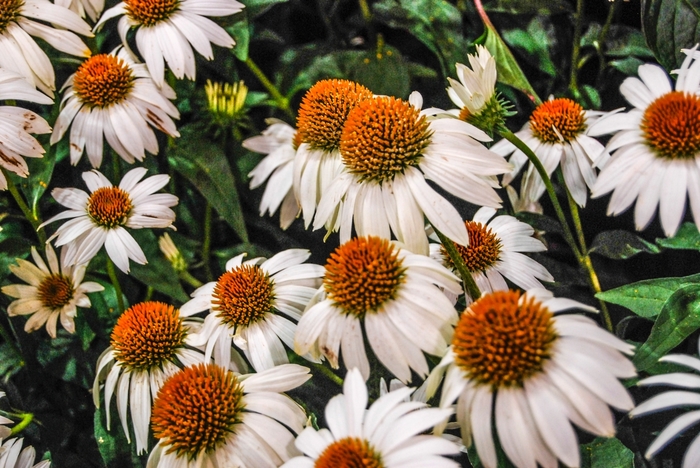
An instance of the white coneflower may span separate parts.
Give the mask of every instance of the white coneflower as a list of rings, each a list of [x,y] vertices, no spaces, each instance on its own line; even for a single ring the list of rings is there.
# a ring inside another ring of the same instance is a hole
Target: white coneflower
[[[32,446],[28,446],[22,449],[23,442],[23,438],[14,438],[5,440],[0,448],[0,468],[50,468],[50,460],[45,460],[38,463],[34,464],[36,452]]]
[[[471,68],[461,63],[456,63],[456,70],[459,81],[449,78],[450,87],[446,90],[453,103],[459,107],[461,119],[467,121],[468,117],[481,113],[494,96],[497,77],[496,63],[494,58],[490,53],[487,48],[481,45],[476,45],[477,54],[469,54],[468,58]]]

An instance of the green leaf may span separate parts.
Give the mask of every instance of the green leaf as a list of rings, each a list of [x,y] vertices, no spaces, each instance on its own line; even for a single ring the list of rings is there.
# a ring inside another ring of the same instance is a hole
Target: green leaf
[[[369,51],[363,52],[354,52],[344,60],[339,61],[345,68],[347,76],[352,80],[363,84],[375,94],[382,95],[390,95],[406,99],[410,91],[410,78],[407,65],[399,51],[391,46],[384,46],[380,52]]]
[[[174,169],[181,174],[195,186],[231,227],[243,242],[248,242],[248,236],[235,180],[226,157],[221,147],[214,143],[205,139],[190,126],[186,126],[181,131],[181,138],[176,141],[176,146],[169,151],[169,162]]]
[[[651,318],[655,317],[660,314],[664,305],[675,291],[685,286],[696,284],[700,284],[700,274],[684,277],[661,278],[646,280],[629,284],[610,290],[596,294],[596,298],[600,299],[606,302],[620,305],[627,308],[640,317]]]
[[[138,457],[132,453],[132,446],[127,440],[122,429],[116,409],[116,405],[113,398],[111,406],[111,430],[107,430],[106,425],[106,417],[104,405],[104,399],[102,399],[100,407],[95,409],[94,418],[94,436],[98,449],[107,468],[115,468],[127,466],[135,467],[142,467],[143,465]]]
[[[642,26],[646,41],[661,65],[668,71],[678,68],[681,64],[685,55],[681,53],[681,48],[690,48],[700,41],[700,0],[642,0],[641,5]]]
[[[232,36],[236,43],[232,51],[235,56],[240,60],[244,62],[247,60],[248,56],[251,33],[251,26],[247,18],[250,13],[245,10],[240,14],[242,19],[227,27],[226,30]]]
[[[25,179],[21,179],[20,185],[29,206],[36,214],[39,200],[50,183],[56,161],[56,157],[51,150],[42,158],[26,158],[29,171],[29,176]]]
[[[692,284],[683,287],[673,293],[664,305],[662,310],[657,319],[646,342],[638,349],[633,359],[634,364],[638,371],[642,371],[656,363],[658,359],[677,346],[692,333],[700,327],[700,284]]]
[[[634,453],[629,449],[619,440],[615,438],[608,438],[598,437],[589,443],[581,445],[581,468],[634,468]]]
[[[656,243],[660,246],[671,249],[688,250],[700,250],[700,233],[699,233],[696,225],[692,223],[684,223],[679,229],[674,237],[670,238],[657,238]]]
[[[599,233],[595,238],[589,250],[590,253],[596,253],[602,256],[613,259],[627,259],[642,252],[651,253],[659,253],[659,248],[655,245],[646,241],[632,233],[622,230],[613,230]]]
[[[5,383],[15,374],[20,371],[25,364],[23,357],[17,348],[8,342],[4,342],[0,344],[0,376],[2,376],[2,382]]]
[[[89,310],[81,309],[77,314],[74,320],[75,322],[75,326],[76,334],[80,341],[83,351],[87,351],[89,349],[90,345],[94,339],[97,335],[91,328],[84,315],[92,313],[93,312]]]
[[[613,60],[609,62],[610,66],[629,76],[636,76],[638,71],[639,66],[645,64],[642,60],[635,57],[627,57],[620,60]]]
[[[550,47],[552,43],[541,17],[535,17],[528,25],[527,30],[519,29],[509,30],[503,32],[503,39],[513,47],[524,49],[527,53],[535,58],[535,65],[542,71],[553,77],[557,76],[557,68],[552,61],[550,57]]]
[[[253,19],[260,15],[264,13],[272,7],[277,4],[281,3],[285,3],[289,0],[240,0],[245,6],[245,10],[247,13],[249,18]]]
[[[571,4],[563,0],[484,0],[483,5],[484,9],[489,12],[500,13],[505,13],[517,15],[548,15],[571,12],[573,11]]]

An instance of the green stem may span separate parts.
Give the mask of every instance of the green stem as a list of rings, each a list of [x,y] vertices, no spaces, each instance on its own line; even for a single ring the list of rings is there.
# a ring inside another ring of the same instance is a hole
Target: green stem
[[[321,364],[315,363],[307,363],[315,370],[322,374],[327,378],[342,388],[344,382],[342,378],[337,375],[330,369]]]
[[[604,54],[605,44],[610,28],[619,4],[619,1],[615,1],[611,3],[606,21],[601,30],[598,40],[598,45],[597,50],[599,61],[599,68],[597,80],[598,84],[602,78],[606,65]]]
[[[121,175],[121,170],[120,161],[121,157],[115,152],[117,151],[112,150],[112,161],[113,177],[113,181],[118,184],[119,179],[120,181]]]
[[[205,208],[204,227],[204,237],[202,245],[202,252],[201,252],[204,270],[207,281],[213,281],[213,275],[209,263],[210,259],[211,245],[212,215],[213,210],[211,205],[208,201]]]
[[[373,16],[367,0],[359,0],[359,4],[362,15],[365,23],[366,23],[368,35],[371,43],[376,45],[377,41],[377,35],[373,25]]]
[[[147,291],[143,301],[146,302],[150,301],[155,291],[153,287],[152,286],[148,286],[147,289]]]
[[[122,313],[125,309],[125,307],[122,290],[120,285],[114,265],[111,259],[107,255],[107,269],[108,275],[115,290],[119,312]]]
[[[569,88],[574,94],[577,98],[579,94],[578,87],[578,65],[580,53],[580,45],[582,33],[583,22],[584,4],[585,0],[577,0],[577,7],[575,15],[574,33],[571,60],[571,71],[570,75]]]
[[[245,62],[250,71],[255,75],[260,82],[267,90],[277,103],[278,107],[288,115],[293,121],[296,117],[289,106],[289,100],[282,95],[275,85],[271,82],[260,68],[254,63],[250,57],[248,57]]]
[[[16,416],[20,416],[22,418],[21,421],[11,428],[10,436],[15,435],[19,433],[31,423],[34,417],[33,413],[21,413]]]
[[[186,270],[181,270],[179,274],[180,279],[184,281],[190,285],[196,288],[200,287],[204,284]]]
[[[6,169],[2,168],[2,173],[6,180],[8,189],[26,218],[30,223],[37,234],[42,249],[46,242],[46,235],[44,230],[39,228],[42,223],[40,218],[33,213],[18,190],[11,177],[9,172]]]
[[[433,225],[434,230],[451,259],[460,275],[462,279],[465,293],[468,296],[474,301],[480,298],[481,293],[471,273],[468,269],[454,242],[442,233]]]

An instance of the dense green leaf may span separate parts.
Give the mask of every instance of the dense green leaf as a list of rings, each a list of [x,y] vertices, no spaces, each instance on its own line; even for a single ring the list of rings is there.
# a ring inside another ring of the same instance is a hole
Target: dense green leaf
[[[517,15],[530,15],[535,14],[544,15],[548,15],[571,12],[573,7],[570,3],[563,0],[484,0],[483,5],[485,10],[490,12],[499,13],[507,13]]]
[[[679,67],[685,56],[681,53],[681,48],[690,48],[700,41],[700,0],[642,0],[641,5],[643,31],[647,42],[660,64],[669,71]]]
[[[203,138],[192,127],[181,128],[181,138],[177,140],[177,144],[168,154],[170,163],[174,169],[191,182],[217,211],[220,216],[229,224],[242,241],[247,242],[248,236],[237,190],[235,180],[224,152],[220,146]]]
[[[613,60],[609,62],[610,66],[629,76],[636,76],[638,71],[639,66],[645,64],[642,60],[635,57],[628,57],[618,60]]]
[[[132,454],[132,446],[127,440],[122,429],[115,407],[115,403],[113,399],[111,406],[111,430],[107,430],[106,425],[106,417],[104,405],[104,399],[100,407],[95,409],[94,418],[94,436],[100,453],[107,468],[115,468],[127,466],[136,467],[134,468],[143,466],[138,457]]]
[[[21,179],[20,185],[30,207],[36,214],[38,206],[38,202],[44,193],[50,182],[56,162],[56,158],[53,151],[49,151],[43,158],[26,158],[27,163],[30,175],[25,179]]]
[[[392,47],[386,46],[380,51],[354,52],[345,60],[341,60],[346,70],[346,76],[352,80],[361,83],[378,95],[390,95],[402,98],[407,98],[410,91],[410,78],[407,65],[399,51]]]
[[[37,354],[37,361],[44,367],[44,371],[64,381],[78,385],[86,389],[91,388],[93,376],[93,364],[83,359],[78,359],[78,356],[84,356],[79,339],[60,330],[56,338],[51,340],[47,339],[40,342]],[[42,329],[41,333],[46,333]]]
[[[87,351],[89,349],[90,345],[97,335],[91,328],[88,322],[85,317],[85,314],[89,314],[93,312],[89,310],[82,310],[75,316],[75,335],[79,338],[83,351]]]
[[[14,374],[20,371],[25,364],[23,357],[17,348],[7,341],[0,344],[0,375],[5,384]]]
[[[622,230],[614,230],[610,231],[604,231],[600,233],[595,237],[589,250],[589,252],[598,254],[605,257],[613,259],[627,259],[642,252],[651,253],[659,253],[659,248],[655,245],[650,243],[630,232]]]
[[[654,55],[646,43],[646,40],[642,32],[635,28],[623,25],[611,25],[606,36],[604,47],[604,51],[606,56],[623,58],[633,56],[647,58],[652,58]],[[581,47],[589,46],[599,49],[604,45],[599,42],[602,32],[602,26],[597,23],[592,23],[587,31],[581,39]]]
[[[692,223],[684,223],[677,232],[673,238],[657,238],[656,243],[660,246],[671,249],[690,250],[700,250],[700,233],[699,233],[696,225]]]
[[[553,77],[557,76],[557,68],[550,58],[550,50],[551,40],[544,23],[544,20],[540,17],[535,17],[528,25],[526,30],[522,29],[518,29],[503,31],[503,39],[513,47],[524,49],[527,53],[535,58],[535,65],[542,71]]]
[[[247,13],[249,18],[255,18],[260,15],[264,13],[272,7],[277,4],[281,3],[285,3],[289,0],[240,0],[245,6],[245,10]]]
[[[589,443],[581,445],[581,468],[634,468],[634,453],[629,449],[619,440],[615,438],[607,438],[599,437]]]
[[[663,278],[651,279],[629,284],[610,290],[598,293],[596,297],[604,301],[625,307],[641,317],[652,318],[660,314],[664,305],[675,291],[685,286],[697,284],[700,284],[700,274],[685,277]]]
[[[691,284],[683,287],[674,292],[666,302],[653,327],[648,339],[637,351],[634,357],[633,362],[638,371],[642,371],[656,363],[658,359],[674,348],[700,327],[700,284]]]
[[[246,61],[248,57],[249,48],[251,33],[251,26],[247,20],[248,10],[245,14],[241,14],[242,18],[241,20],[226,28],[229,33],[234,39],[236,43],[232,51],[237,58],[242,61]]]

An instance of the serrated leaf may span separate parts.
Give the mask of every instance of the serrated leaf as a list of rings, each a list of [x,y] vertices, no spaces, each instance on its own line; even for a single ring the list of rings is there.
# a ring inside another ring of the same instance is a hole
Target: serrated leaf
[[[589,250],[590,253],[596,253],[602,256],[613,259],[627,259],[642,252],[651,253],[659,253],[659,248],[655,245],[630,232],[622,230],[613,230],[611,231],[605,231],[600,233],[595,237]]]
[[[573,11],[571,4],[562,0],[485,0],[482,5],[486,11],[497,13],[505,13],[517,15],[531,15],[535,14],[544,15],[548,15],[571,12]]]
[[[607,438],[599,437],[589,443],[581,445],[581,468],[634,468],[634,453],[629,449],[619,440],[615,438]]]
[[[205,139],[190,127],[186,127],[181,130],[181,138],[176,141],[176,146],[169,151],[169,161],[172,167],[192,183],[230,226],[243,242],[248,242],[248,236],[235,180],[226,157],[221,147]]]
[[[688,250],[700,250],[700,232],[698,232],[697,226],[692,223],[684,223],[677,232],[673,238],[657,238],[656,243],[660,246],[671,249]]]
[[[661,65],[668,71],[678,68],[681,64],[685,56],[681,53],[681,48],[690,48],[700,41],[700,0],[642,0],[641,5],[642,28],[648,45]]]
[[[685,286],[697,284],[700,284],[700,274],[683,277],[661,278],[646,280],[629,284],[610,290],[596,294],[596,298],[600,299],[606,302],[620,305],[627,308],[640,317],[651,318],[655,317],[660,314],[665,304],[675,291]]]
[[[649,338],[637,351],[633,359],[633,363],[638,371],[642,371],[656,363],[658,359],[677,346],[692,333],[700,327],[700,284],[692,284],[680,288],[672,294],[664,305],[651,331]]]

